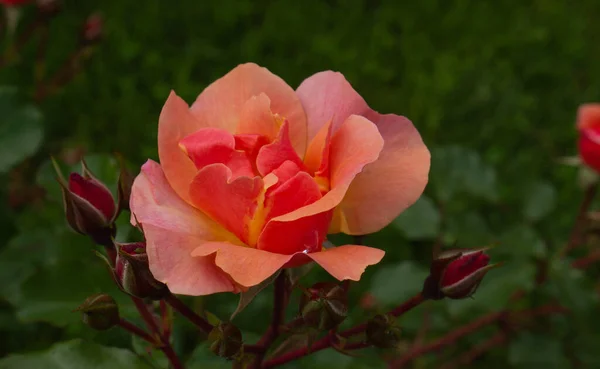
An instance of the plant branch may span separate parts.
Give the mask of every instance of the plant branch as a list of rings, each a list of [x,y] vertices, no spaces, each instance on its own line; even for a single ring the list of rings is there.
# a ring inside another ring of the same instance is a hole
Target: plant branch
[[[588,186],[585,192],[580,206],[567,244],[559,252],[558,256],[562,258],[581,243],[581,237],[587,222],[587,213],[597,192],[598,184],[595,183]]]
[[[155,346],[159,346],[160,344],[154,337],[150,335],[145,331],[132,323],[122,318],[121,318],[118,325],[125,330],[141,338],[146,341]]]
[[[207,334],[208,334],[212,331],[213,327],[208,321],[200,316],[191,309],[175,296],[172,294],[170,294],[165,297],[165,302],[169,304],[172,308],[186,318],[195,325],[202,331]]]
[[[270,368],[278,366],[297,359],[307,355],[327,348],[336,342],[334,340],[336,335],[334,332],[330,332],[324,337],[311,345],[292,351],[288,352],[264,362],[261,368]],[[397,317],[409,311],[423,302],[426,299],[420,294],[414,296],[390,312],[393,315]],[[346,338],[363,333],[366,329],[366,323],[349,329],[338,334]],[[356,349],[370,346],[368,343],[361,342],[347,344],[345,348],[352,349]]]

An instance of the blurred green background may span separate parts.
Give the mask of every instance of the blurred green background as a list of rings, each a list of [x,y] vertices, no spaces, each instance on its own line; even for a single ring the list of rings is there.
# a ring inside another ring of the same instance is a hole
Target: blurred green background
[[[115,188],[117,166],[112,154],[119,151],[134,170],[148,158],[157,159],[156,138],[158,115],[171,88],[190,103],[203,88],[238,64],[251,61],[266,67],[295,87],[314,72],[330,69],[342,72],[374,110],[405,115],[413,121],[433,153],[430,183],[423,198],[382,232],[365,237],[365,243],[388,251],[383,263],[368,269],[362,281],[351,286],[352,309],[346,327],[393,307],[420,290],[434,241],[470,248],[498,242],[492,258],[507,264],[489,274],[473,300],[430,302],[400,319],[405,341],[397,352],[366,349],[355,359],[329,350],[291,364],[289,368],[386,368],[385,358],[402,355],[427,321],[426,340],[432,340],[486,312],[512,308],[526,308],[556,301],[572,310],[571,314],[547,317],[514,330],[508,342],[462,367],[484,368],[600,368],[600,320],[598,316],[597,266],[580,272],[554,256],[567,240],[582,195],[574,168],[558,164],[559,158],[576,154],[574,122],[578,104],[600,99],[600,49],[598,45],[600,2],[594,0],[571,2],[553,0],[489,2],[470,0],[423,0],[419,2],[384,0],[313,1],[124,1],[80,2],[65,0],[63,10],[51,19],[47,31],[27,42],[17,55],[10,52],[13,38],[2,32],[4,63],[0,69],[0,318],[0,357],[0,368],[86,368],[91,357],[99,367],[165,368],[167,364],[159,352],[146,353],[145,345],[116,329],[100,333],[89,330],[72,310],[94,292],[109,292],[119,299],[124,314],[139,323],[125,297],[116,290],[100,261],[93,255],[91,242],[67,229],[61,207],[60,192],[48,160],[52,154],[68,168],[83,152],[96,174]],[[87,51],[71,81],[38,101],[35,93],[48,82],[76,49],[85,18],[99,10],[104,19],[102,40]],[[175,348],[191,369],[231,367],[208,352],[194,328],[176,319]],[[234,321],[252,343],[268,324],[271,296],[267,289]],[[443,350],[412,362],[415,368],[438,368],[496,332],[493,325]],[[224,320],[234,310],[238,300],[232,294],[185,301],[206,308]],[[36,19],[36,5],[24,5],[16,35],[23,34]],[[548,282],[539,288],[534,284],[538,264],[547,265]],[[358,304],[369,290],[376,304],[367,313]],[[527,290],[527,298],[509,306],[510,294],[519,289]],[[331,278],[315,269],[302,284]],[[127,219],[119,219],[121,241],[128,238]],[[585,256],[585,246],[569,257]],[[334,235],[335,244],[350,239]],[[292,302],[289,317],[296,312]]]

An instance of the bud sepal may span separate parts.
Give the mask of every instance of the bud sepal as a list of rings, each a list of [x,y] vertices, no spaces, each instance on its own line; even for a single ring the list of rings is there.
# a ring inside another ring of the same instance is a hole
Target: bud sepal
[[[149,269],[148,258],[146,251],[146,245],[143,241],[133,243],[115,243],[118,251],[114,271],[114,278],[121,289],[126,293],[139,298],[157,300],[164,298],[169,292],[167,286],[155,279]]]
[[[329,330],[337,326],[347,317],[348,309],[347,294],[344,288],[338,284],[334,283],[317,283],[311,287],[305,290],[300,302],[300,314],[304,322],[307,326],[321,330]]]
[[[92,328],[101,331],[109,329],[119,323],[120,318],[118,306],[113,298],[106,294],[97,294],[89,297],[77,308],[73,311],[78,311],[82,313],[82,318],[83,322]]]

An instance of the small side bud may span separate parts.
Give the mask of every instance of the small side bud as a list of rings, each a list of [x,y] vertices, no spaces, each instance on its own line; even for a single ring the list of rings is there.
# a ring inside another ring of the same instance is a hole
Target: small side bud
[[[109,189],[99,180],[94,176],[84,163],[82,163],[82,174],[72,172],[69,176],[68,182],[64,180],[58,168],[55,164],[58,175],[58,181],[61,187],[63,198],[63,203],[67,220],[72,229],[81,234],[90,236],[96,243],[107,246],[112,245],[111,240],[115,233],[113,222],[116,215],[116,207],[114,199]]]
[[[92,328],[101,331],[106,330],[118,324],[120,319],[118,307],[115,301],[111,296],[104,294],[98,294],[88,297],[77,309],[73,310],[82,312],[82,318],[83,322]]]
[[[385,315],[379,314],[368,321],[366,331],[367,342],[379,348],[391,348],[396,347],[400,341],[401,333],[401,329],[395,325],[395,318],[390,315]]]
[[[242,335],[240,330],[232,324],[227,322],[222,322],[215,326],[211,332],[209,333],[208,340],[210,344],[210,350],[219,357],[231,358],[239,352],[242,346]]]
[[[121,161],[121,167],[118,182],[118,200],[117,200],[119,211],[125,210],[129,211],[130,209],[129,204],[134,177],[132,175],[126,167],[122,159]]]
[[[347,316],[348,306],[346,292],[340,285],[333,283],[317,283],[305,291],[301,298],[300,305],[300,313],[306,325],[321,330],[328,330],[333,328],[340,324]]]
[[[154,300],[159,300],[165,297],[169,292],[167,286],[154,278],[149,269],[148,258],[146,251],[146,246],[144,242],[138,242],[134,243],[117,244],[118,252],[115,265],[114,274],[118,284],[123,291],[138,298],[148,298]]]
[[[485,275],[490,270],[501,264],[495,264],[489,265],[489,256],[485,253],[486,249],[482,249],[464,250],[458,249],[456,250],[451,250],[441,254],[432,264],[430,274],[425,283],[423,293],[427,298],[436,299],[440,299],[446,297],[453,299],[462,299],[467,298],[473,295]]]

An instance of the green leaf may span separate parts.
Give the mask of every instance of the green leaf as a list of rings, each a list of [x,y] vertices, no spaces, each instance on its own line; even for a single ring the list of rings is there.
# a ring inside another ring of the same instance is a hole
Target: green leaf
[[[526,260],[533,257],[538,258],[543,258],[547,253],[546,243],[541,239],[536,230],[529,226],[524,224],[520,224],[508,230],[500,236],[500,245],[492,250],[491,255],[496,253],[506,255],[511,259],[520,260]]]
[[[235,316],[245,309],[250,303],[258,294],[268,286],[274,282],[281,272],[279,271],[273,274],[273,275],[257,285],[249,288],[247,291],[240,293],[240,298],[237,306],[235,310],[231,315],[230,320],[233,320]]]
[[[444,244],[455,244],[460,247],[481,247],[489,244],[496,240],[493,234],[485,220],[480,214],[472,211],[463,213],[459,216],[454,216],[448,217],[446,228],[444,234]]]
[[[440,230],[440,226],[441,218],[439,212],[434,203],[431,199],[423,195],[410,207],[394,220],[392,224],[403,232],[408,239],[432,239],[436,237]]]
[[[310,262],[298,267],[291,268],[287,269],[289,286],[292,288],[296,287],[301,278],[305,276],[314,268],[316,264],[314,262]]]
[[[75,340],[56,344],[46,351],[20,355],[12,355],[0,360],[0,369],[35,369],[39,368],[48,369],[148,369],[152,368],[145,363],[133,353],[128,350],[106,347],[80,340]]]
[[[536,369],[537,368],[543,369],[550,368],[566,368],[571,366],[563,352],[560,341],[556,338],[545,335],[535,335],[531,333],[523,333],[511,341],[508,351],[508,359],[510,363],[518,368]]]
[[[370,291],[379,303],[386,305],[391,305],[399,303],[413,296],[422,289],[424,281],[428,274],[427,270],[417,264],[410,261],[405,261],[396,265],[388,266],[379,269],[374,276]]]
[[[556,200],[556,192],[554,187],[549,183],[545,181],[541,181],[534,184],[526,191],[525,200],[523,206],[523,213],[524,217],[532,221],[538,220],[549,214],[554,209]]]
[[[232,363],[223,358],[217,356],[209,350],[207,343],[203,343],[197,346],[186,363],[185,368],[188,369],[229,369],[232,367]]]
[[[169,369],[169,360],[164,353],[160,350],[154,347],[149,343],[136,335],[131,335],[132,341],[132,347],[134,352],[146,361],[152,364],[154,368]]]
[[[42,119],[42,115],[38,109],[33,105],[20,103],[16,97],[16,90],[8,87],[0,87],[0,173],[8,171],[13,166],[35,153],[41,144],[43,136],[43,131],[41,123]]]
[[[496,181],[496,174],[494,168],[484,163],[478,153],[469,149],[457,146],[438,147],[432,150],[431,178],[430,182],[434,189],[436,195],[441,201],[445,202],[453,198],[456,194],[465,193],[480,197],[487,200],[494,201],[497,199],[498,193]]]

